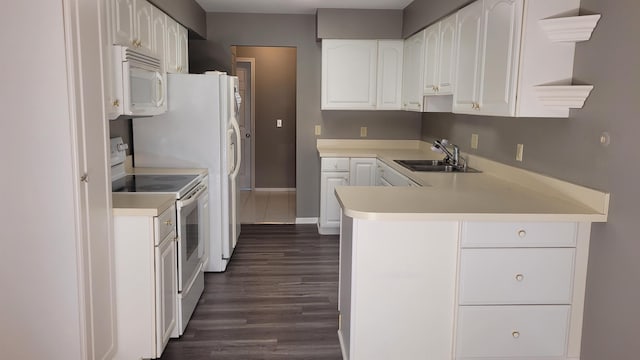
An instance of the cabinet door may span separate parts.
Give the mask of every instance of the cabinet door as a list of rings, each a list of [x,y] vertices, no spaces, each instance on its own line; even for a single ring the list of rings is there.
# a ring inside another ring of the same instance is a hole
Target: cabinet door
[[[478,86],[480,79],[480,58],[482,53],[481,44],[482,26],[483,28],[482,15],[483,5],[482,1],[477,1],[458,11],[457,35],[456,48],[457,52],[456,71],[456,90],[453,97],[453,112],[458,113],[478,114],[475,105],[479,100],[478,91]]]
[[[375,158],[351,158],[350,163],[349,185],[354,186],[375,186],[376,182],[377,162]]]
[[[440,39],[439,43],[440,47],[438,63],[438,94],[443,95],[450,95],[454,93],[455,74],[456,52],[455,40],[456,38],[457,12],[440,22],[440,31],[439,35]]]
[[[402,77],[403,55],[403,40],[380,40],[378,43],[378,56],[377,67],[378,71],[377,78],[377,110],[400,110],[402,103]]]
[[[424,39],[425,33],[424,30],[416,34],[405,40],[404,46],[403,71],[402,110],[423,112],[423,101],[422,97],[423,93],[424,52]]]
[[[483,53],[481,60],[482,67],[479,99],[480,113],[487,115],[504,116],[515,116],[515,104],[517,73],[519,58],[521,27],[523,12],[523,0],[484,0],[484,6],[483,17],[485,21],[482,47]]]
[[[177,43],[178,54],[177,56],[178,72],[183,73],[188,73],[188,32],[186,28],[179,24],[177,24],[177,32],[178,45]]]
[[[371,110],[376,108],[377,94],[376,78],[377,74],[377,40],[323,40],[322,47],[322,90],[321,94],[322,102],[322,109],[332,109]]]
[[[112,39],[113,43],[125,46],[133,46],[135,38],[134,21],[134,0],[111,0],[112,8],[111,14],[112,16]]]
[[[345,186],[349,185],[349,172],[321,172],[321,196],[320,227],[328,227],[339,228],[340,222],[340,207],[335,194],[335,188],[338,186]]]
[[[161,66],[164,72],[165,66],[165,57],[166,31],[166,18],[165,14],[161,11],[153,7],[152,17],[153,31],[153,36],[152,51],[155,55],[159,57],[161,61]]]
[[[440,49],[440,23],[436,23],[425,30],[425,36],[424,71],[423,94],[426,95],[435,95],[438,91],[438,61]]]
[[[178,72],[178,36],[179,38],[178,30],[178,26],[177,22],[170,17],[165,15],[166,23],[166,37],[167,35],[166,44],[165,69],[167,73],[174,73]]]
[[[103,72],[105,114],[108,120],[114,120],[121,114],[120,100],[118,99],[117,92],[115,88],[114,70],[113,47],[114,42],[113,39],[114,20],[115,15],[113,11],[115,10],[114,2],[103,1],[101,4],[102,13],[104,17],[105,31],[102,32],[101,37],[103,54],[102,58],[103,64],[102,72]]]
[[[137,41],[137,47],[142,49],[148,52],[152,52],[153,38],[153,25],[152,16],[153,6],[145,0],[135,0],[135,37]]]
[[[176,325],[177,275],[176,249],[175,232],[171,232],[155,250],[155,263],[156,285],[155,293],[156,301],[156,354],[159,358],[169,340],[171,334]]]

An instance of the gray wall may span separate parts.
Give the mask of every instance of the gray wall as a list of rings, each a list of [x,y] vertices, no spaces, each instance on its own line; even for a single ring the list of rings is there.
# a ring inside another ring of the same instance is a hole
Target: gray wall
[[[191,30],[190,34],[202,39],[206,38],[207,31],[206,24],[206,13],[195,0],[149,0],[150,2],[180,23],[184,26]]]
[[[640,44],[637,40],[640,28],[637,16],[640,12],[640,3],[635,0],[581,0],[581,14],[601,13],[602,17],[590,41],[577,44],[575,57],[574,82],[592,84],[596,87],[582,109],[572,111],[569,119],[527,119],[480,117],[446,114],[423,114],[423,136],[426,140],[435,137],[446,137],[461,145],[464,150],[469,150],[470,133],[480,134],[478,154],[499,161],[550,175],[576,183],[611,192],[609,223],[593,225],[591,242],[581,360],[635,359],[640,356],[640,342],[637,335],[640,322],[640,260],[640,244],[637,233],[640,173],[640,152],[635,138],[640,132],[637,106],[640,87],[638,76],[640,65]],[[421,0],[419,7],[415,1],[411,8],[422,10],[424,14],[405,13],[409,19],[428,18],[425,14],[445,13],[456,5],[447,0]],[[516,143],[524,143],[524,163],[514,163]],[[599,137],[602,130],[611,133],[611,143],[609,147],[599,145]]]
[[[351,9],[317,9],[317,38],[322,39],[399,39],[402,37],[402,20],[403,14],[402,10],[373,10]]]
[[[472,0],[415,0],[404,9],[403,14],[403,28],[402,33],[404,38],[409,36],[436,21],[439,19],[474,1]]]
[[[296,48],[290,47],[246,47],[238,46],[237,51],[237,57],[255,58],[255,128],[253,132],[255,143],[255,184],[257,188],[295,188],[296,184],[295,162],[296,142],[296,72],[291,70],[296,68]],[[280,128],[276,128],[276,119],[282,119],[284,125]]]
[[[130,155],[134,153],[133,134],[132,123],[132,119],[128,118],[129,119],[120,117],[119,119],[109,121],[109,132],[110,138],[117,137],[122,137],[124,143],[129,145],[129,147],[126,151],[127,155]]]
[[[190,41],[191,72],[198,72],[211,69],[231,70],[231,53],[230,46],[289,46],[297,48],[296,135],[296,167],[297,217],[315,217],[319,216],[320,163],[316,147],[315,125],[321,125],[323,130],[322,138],[359,137],[359,126],[367,126],[370,134],[369,138],[390,139],[417,139],[420,135],[420,116],[414,113],[362,111],[338,112],[320,111],[321,45],[316,39],[315,15],[236,14],[232,13],[207,13],[207,41]]]

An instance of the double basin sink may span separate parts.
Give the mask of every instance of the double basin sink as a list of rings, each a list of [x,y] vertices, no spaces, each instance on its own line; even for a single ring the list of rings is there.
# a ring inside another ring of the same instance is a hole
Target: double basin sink
[[[455,166],[448,163],[442,160],[394,160],[395,162],[408,169],[412,171],[421,172],[465,172],[469,173],[473,172],[475,173],[479,172],[478,170],[464,166]]]

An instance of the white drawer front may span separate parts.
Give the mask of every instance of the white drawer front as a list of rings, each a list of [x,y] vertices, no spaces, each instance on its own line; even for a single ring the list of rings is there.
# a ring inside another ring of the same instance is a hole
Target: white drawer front
[[[461,250],[460,271],[460,285],[459,304],[464,305],[517,304],[570,304],[572,295],[572,284],[575,254],[575,248],[529,248],[527,249],[465,249]]]
[[[459,311],[456,342],[456,359],[472,359],[559,358],[564,358],[567,349],[568,327],[570,311],[570,306],[460,306]]]
[[[162,240],[170,233],[173,231],[176,231],[176,211],[174,206],[171,206],[156,218],[156,226],[158,235],[155,240],[155,245],[159,245]]]
[[[576,244],[577,223],[548,222],[544,223],[540,222],[510,222],[504,223],[482,222],[464,222],[462,228],[462,236],[461,247],[574,247]]]
[[[349,171],[350,167],[349,158],[321,158],[321,171]]]

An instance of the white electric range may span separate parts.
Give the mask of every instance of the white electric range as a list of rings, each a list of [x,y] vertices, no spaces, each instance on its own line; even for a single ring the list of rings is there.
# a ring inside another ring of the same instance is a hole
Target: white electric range
[[[120,137],[111,139],[111,153],[112,193],[127,193],[133,196],[137,194],[166,194],[175,195],[176,200],[177,238],[177,314],[178,326],[172,337],[177,337],[182,335],[204,289],[204,277],[203,270],[208,260],[209,214],[208,176],[200,172],[190,173],[189,169],[176,169],[170,174],[161,174],[162,169],[149,169],[147,174],[137,169],[136,174],[126,174],[124,165],[127,146]]]

